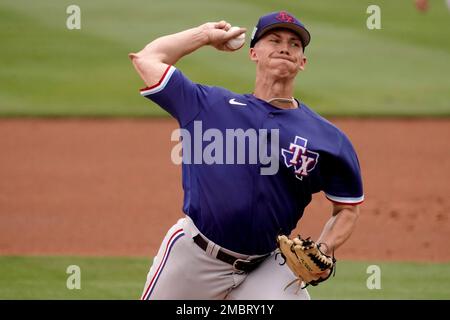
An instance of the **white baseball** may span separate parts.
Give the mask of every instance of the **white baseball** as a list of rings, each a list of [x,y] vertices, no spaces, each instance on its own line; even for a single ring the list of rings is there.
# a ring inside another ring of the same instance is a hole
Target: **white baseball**
[[[236,50],[240,48],[244,45],[245,41],[245,33],[242,34],[229,40],[225,45],[231,50]],[[230,32],[240,29],[241,28],[234,26],[236,27],[232,27],[227,31]]]

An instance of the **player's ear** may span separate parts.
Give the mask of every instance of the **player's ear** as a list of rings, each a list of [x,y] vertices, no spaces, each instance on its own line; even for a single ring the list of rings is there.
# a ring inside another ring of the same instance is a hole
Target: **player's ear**
[[[255,50],[254,48],[250,48],[249,52],[249,56],[250,60],[255,61],[255,63],[258,59],[257,60],[257,55]]]
[[[303,55],[301,59],[300,65],[299,66],[299,70],[302,71],[304,70],[307,62],[307,60],[306,56]]]

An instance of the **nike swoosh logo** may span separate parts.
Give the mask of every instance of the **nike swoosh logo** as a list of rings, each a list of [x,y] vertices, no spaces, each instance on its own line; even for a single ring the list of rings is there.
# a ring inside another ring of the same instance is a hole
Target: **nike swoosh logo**
[[[235,105],[246,106],[247,104],[236,101],[233,97],[232,99],[229,100],[229,104]]]

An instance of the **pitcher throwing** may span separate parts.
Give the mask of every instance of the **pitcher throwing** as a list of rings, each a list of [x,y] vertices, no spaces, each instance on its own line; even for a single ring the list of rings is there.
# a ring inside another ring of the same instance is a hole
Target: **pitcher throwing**
[[[246,32],[241,28],[233,28],[225,21],[211,22],[174,34],[161,37],[151,42],[141,52],[129,54],[135,68],[148,87],[140,91],[143,96],[155,102],[174,117],[182,128],[195,140],[200,128],[210,130],[209,140],[203,136],[202,150],[187,150],[193,146],[183,139],[182,183],[184,191],[183,216],[167,233],[149,271],[141,299],[310,299],[306,287],[309,283],[315,285],[328,278],[334,263],[334,251],[346,241],[352,233],[359,214],[359,205],[363,200],[363,188],[357,156],[351,143],[344,133],[309,108],[300,100],[293,97],[295,77],[306,65],[305,49],[310,42],[310,34],[302,23],[288,12],[282,11],[268,14],[260,18],[251,37],[249,57],[256,67],[256,79],[253,93],[245,94],[234,93],[224,88],[193,83],[175,65],[181,58],[202,47],[209,45],[224,51],[232,51],[226,42]],[[292,232],[314,193],[322,191],[332,203],[331,216],[317,241],[284,237]],[[259,148],[270,146],[267,150],[276,163],[274,171],[262,173],[267,162],[256,161],[251,153],[239,159],[239,142],[232,148],[225,148],[221,159],[218,148],[213,153],[214,161],[198,161],[194,156],[203,153],[213,139],[227,141],[229,131],[246,133],[243,144],[248,145],[254,137],[251,133],[265,133],[257,136]],[[303,251],[309,261],[300,266],[294,260]]]

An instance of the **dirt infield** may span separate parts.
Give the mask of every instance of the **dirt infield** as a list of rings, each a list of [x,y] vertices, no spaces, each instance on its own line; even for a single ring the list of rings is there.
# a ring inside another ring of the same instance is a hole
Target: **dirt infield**
[[[0,120],[0,254],[35,254],[153,256],[165,232],[182,214],[181,168],[171,163],[170,152],[175,143],[170,141],[170,134],[177,124],[171,120]],[[449,195],[450,167],[450,120],[409,120],[331,119],[351,138],[359,155],[363,174],[366,198],[356,230],[348,242],[336,252],[338,258],[365,260],[413,260],[450,261],[450,199]],[[316,238],[329,215],[331,206],[322,194],[317,194],[298,227],[302,234]]]

